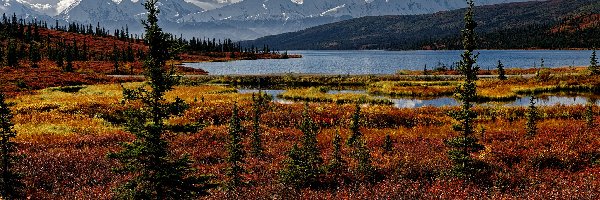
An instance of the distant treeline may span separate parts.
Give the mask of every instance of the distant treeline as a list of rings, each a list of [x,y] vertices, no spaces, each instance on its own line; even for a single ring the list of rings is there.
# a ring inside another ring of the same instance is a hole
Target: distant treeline
[[[57,66],[67,71],[72,71],[73,61],[111,61],[116,63],[123,62],[134,62],[146,56],[146,45],[143,39],[145,35],[130,34],[128,26],[112,31],[103,27],[98,23],[97,25],[72,23],[61,26],[57,20],[54,25],[49,27],[47,22],[43,21],[22,19],[13,14],[9,17],[4,13],[0,22],[0,43],[5,45],[0,46],[0,65],[15,67],[25,64],[36,67],[39,62],[45,59],[55,62]],[[223,55],[236,55],[228,52],[239,52],[250,57],[255,54],[264,54],[275,53],[266,44],[261,48],[252,46],[243,48],[239,43],[234,43],[231,39],[199,38],[186,39],[172,34],[167,34],[167,39],[172,45],[172,49],[177,49],[176,53]],[[174,59],[179,55],[172,55]]]

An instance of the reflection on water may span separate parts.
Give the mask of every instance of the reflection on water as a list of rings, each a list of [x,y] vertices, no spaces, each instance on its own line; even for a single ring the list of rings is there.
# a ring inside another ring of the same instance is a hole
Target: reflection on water
[[[442,97],[430,99],[408,98],[394,98],[382,96],[371,96],[377,98],[383,98],[391,100],[396,108],[418,108],[430,106],[434,107],[453,106],[458,106],[459,102],[455,99],[450,97]],[[586,105],[589,98],[581,96],[569,96],[547,95],[545,96],[537,97],[536,102],[536,106],[572,105]],[[530,102],[531,96],[518,98],[514,101],[504,102],[487,102],[480,105],[488,105],[495,106],[493,105],[506,106],[528,106]],[[273,102],[287,104],[295,103],[292,101],[278,98],[278,95],[286,91],[284,90],[263,90],[261,91],[273,97]],[[327,94],[367,94],[365,90],[329,90]],[[254,93],[258,93],[260,90],[252,89],[238,89],[239,93],[243,94]],[[596,104],[600,105],[600,102]]]

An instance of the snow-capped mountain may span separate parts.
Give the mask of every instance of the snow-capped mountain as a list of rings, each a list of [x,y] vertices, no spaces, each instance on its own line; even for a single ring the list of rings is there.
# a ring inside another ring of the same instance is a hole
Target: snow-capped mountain
[[[464,0],[160,0],[158,6],[162,12],[159,14],[160,22],[165,31],[188,37],[229,37],[235,40],[242,40],[255,39],[259,37],[287,32],[297,31],[319,25],[365,16],[424,14],[467,7]],[[110,30],[119,29],[127,25],[131,33],[139,33],[143,30],[139,20],[145,19],[145,10],[142,4],[143,0],[0,0],[0,9],[9,14],[13,13],[22,14],[26,17],[33,17],[46,16],[51,21],[55,19],[62,21],[89,24],[99,23]],[[529,0],[477,0],[478,5],[482,5],[524,1]]]
[[[244,21],[261,20],[294,20],[327,16],[337,17],[346,16],[355,17],[389,15],[406,15],[423,14],[466,7],[466,2],[461,0],[245,0],[240,2],[204,12],[192,14],[183,18],[182,21],[191,22],[206,22],[224,20],[240,20]],[[479,0],[477,5],[484,5],[510,2],[529,1],[527,0]]]
[[[109,22],[121,22],[138,21],[141,19],[145,18],[146,11],[139,0],[79,0],[62,11],[57,17],[69,21],[76,21],[82,23],[87,23],[94,24],[100,21]],[[162,0],[157,4],[161,12],[159,15],[160,19],[167,21],[174,22],[186,15],[203,11],[201,8],[194,5],[183,0]]]
[[[32,7],[36,6],[37,5],[32,5],[24,1],[20,0],[0,0],[0,13],[3,13],[8,16],[12,16],[14,14],[19,18],[29,19],[33,19],[36,18],[42,20],[48,20],[52,19],[52,18],[48,16],[33,9]]]

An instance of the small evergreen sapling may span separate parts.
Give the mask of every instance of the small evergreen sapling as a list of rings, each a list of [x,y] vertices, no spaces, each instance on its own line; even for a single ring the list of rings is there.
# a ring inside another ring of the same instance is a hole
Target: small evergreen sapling
[[[351,136],[348,138],[347,143],[348,146],[352,146],[356,143],[358,139],[362,137],[362,133],[360,131],[360,115],[361,111],[360,104],[357,103],[355,107],[355,110],[352,116],[350,126]]]
[[[528,137],[532,137],[536,135],[537,133],[537,122],[539,115],[537,108],[535,105],[536,98],[532,96],[530,100],[530,104],[527,111],[526,133]]]
[[[596,49],[593,49],[592,56],[591,54],[590,61],[590,67],[589,65],[588,69],[592,75],[599,75],[600,73],[600,67],[598,65],[598,61],[596,53]]]
[[[309,115],[309,107],[307,103],[302,114],[302,121],[299,128],[303,134],[301,141],[302,146],[300,147],[296,144],[288,153],[288,158],[284,162],[284,168],[279,172],[281,182],[286,185],[297,188],[316,186],[322,173],[321,165],[323,161],[320,154],[321,154],[320,150],[317,145],[317,138],[318,128]]]
[[[228,154],[227,161],[230,165],[227,171],[227,175],[229,179],[227,185],[230,188],[234,188],[242,185],[243,181],[241,175],[244,171],[242,164],[244,163],[243,159],[245,154],[242,143],[242,132],[243,132],[240,119],[238,115],[238,108],[236,103],[233,108],[232,116],[230,121],[229,130],[229,141],[227,145],[227,150]]]
[[[251,135],[251,154],[254,156],[261,156],[263,153],[263,149],[261,137],[260,121],[260,117],[261,117],[263,104],[264,100],[263,95],[259,93],[258,97],[257,98],[255,94],[252,95],[253,105],[253,131]]]
[[[355,175],[359,180],[364,181],[370,182],[376,180],[376,170],[372,163],[372,159],[370,151],[367,146],[366,142],[363,138],[359,138],[355,144],[354,151],[354,156],[358,163],[355,173]]]
[[[592,128],[596,126],[595,120],[594,111],[593,112],[596,103],[596,99],[594,98],[589,98],[586,106],[586,110],[585,114],[586,124],[588,127],[588,128]]]
[[[332,153],[331,159],[327,167],[327,172],[336,176],[337,177],[339,177],[346,167],[346,163],[343,159],[341,150],[342,146],[342,139],[338,131],[337,130],[332,141],[333,152]]]
[[[506,77],[503,63],[499,60],[498,59],[498,64],[497,68],[498,72],[498,79],[501,80],[507,80],[507,77]]]
[[[353,148],[353,155],[356,160],[358,164],[356,169],[354,173],[357,178],[362,181],[372,181],[375,179],[376,171],[372,164],[370,151],[366,145],[366,141],[360,131],[360,115],[361,113],[360,104],[357,103],[353,114],[351,123],[350,128],[352,134],[346,143]]]

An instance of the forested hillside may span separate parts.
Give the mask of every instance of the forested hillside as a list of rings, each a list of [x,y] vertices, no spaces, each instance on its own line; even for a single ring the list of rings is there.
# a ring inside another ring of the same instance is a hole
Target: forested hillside
[[[549,0],[551,1],[514,3],[477,7],[476,19],[478,23],[479,47],[487,49],[513,49],[536,48],[556,49],[563,48],[589,48],[600,44],[600,10],[600,1],[594,0]],[[403,16],[386,16],[364,17],[316,27],[297,32],[265,37],[252,41],[246,41],[241,44],[269,44],[275,48],[280,49],[383,49],[391,50],[412,49],[456,49],[460,47],[460,38],[458,34],[462,25],[464,9],[425,15]]]

